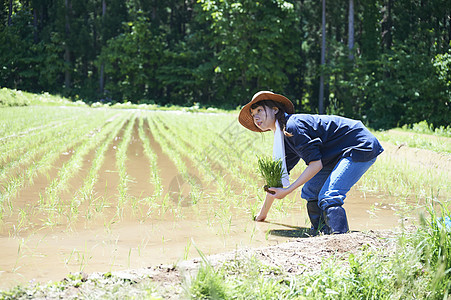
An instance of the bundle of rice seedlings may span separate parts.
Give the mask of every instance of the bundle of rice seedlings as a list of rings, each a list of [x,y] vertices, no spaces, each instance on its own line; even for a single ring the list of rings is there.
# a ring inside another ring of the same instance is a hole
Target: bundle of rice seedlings
[[[281,160],[274,161],[271,157],[267,156],[268,157],[258,157],[258,168],[261,175],[266,182],[266,185],[264,186],[264,190],[272,194],[276,193],[268,190],[269,187],[283,187],[282,182],[282,177],[283,173],[282,162]]]

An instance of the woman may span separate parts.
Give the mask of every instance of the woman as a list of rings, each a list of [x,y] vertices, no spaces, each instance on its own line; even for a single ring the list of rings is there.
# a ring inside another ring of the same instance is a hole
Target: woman
[[[303,185],[301,197],[307,200],[307,210],[312,226],[313,233],[323,232],[327,234],[337,233],[345,233],[349,231],[346,215],[343,205],[346,194],[375,161],[377,156],[383,152],[383,148],[375,137],[364,126],[361,122],[337,116],[298,114],[294,114],[294,107],[292,102],[284,96],[267,91],[262,91],[255,94],[250,102],[243,107],[239,115],[239,122],[248,129],[257,132],[273,131],[275,136],[274,151],[282,154],[285,159],[284,164],[288,173],[302,159],[308,166],[297,179],[290,184],[284,184],[284,188],[269,188],[274,194],[267,192],[265,200],[256,221],[264,221],[275,198],[282,199],[299,187]],[[280,143],[276,137],[278,134],[283,137]]]

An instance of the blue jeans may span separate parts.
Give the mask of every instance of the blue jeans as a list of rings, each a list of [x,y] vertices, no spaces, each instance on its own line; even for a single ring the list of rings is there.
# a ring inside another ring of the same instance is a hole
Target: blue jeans
[[[331,206],[339,206],[343,205],[347,193],[376,160],[376,158],[366,162],[356,162],[352,161],[351,157],[347,157],[340,160],[333,169],[326,169],[324,168],[305,184],[302,189],[301,197],[309,201],[318,201],[318,206],[323,210]]]

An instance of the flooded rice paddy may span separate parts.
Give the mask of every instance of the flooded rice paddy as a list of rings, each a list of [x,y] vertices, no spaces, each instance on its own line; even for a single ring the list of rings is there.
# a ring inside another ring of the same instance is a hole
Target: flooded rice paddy
[[[300,197],[299,192],[275,203],[266,222],[258,223],[252,221],[264,196],[263,183],[256,171],[256,155],[271,154],[272,147],[271,135],[251,133],[240,127],[234,114],[198,114],[178,112],[162,112],[78,109],[68,112],[68,108],[35,108],[33,112],[25,109],[15,112],[24,119],[14,118],[16,123],[3,128],[0,144],[2,156],[0,178],[1,205],[0,242],[2,246],[0,265],[0,289],[32,281],[62,280],[70,272],[104,272],[163,264],[175,264],[179,261],[198,256],[198,250],[208,255],[244,247],[258,247],[280,243],[292,238],[302,237],[309,224],[304,201]],[[385,186],[394,182],[382,183],[377,174],[385,172],[384,162],[393,166],[394,162],[388,161],[395,148],[384,153],[373,168],[373,173],[351,190],[345,203],[351,230],[370,230],[389,229],[414,222],[416,209],[421,209],[424,198],[418,199],[418,186],[387,192]],[[449,197],[449,188],[445,187],[438,193],[426,191],[426,197]],[[304,168],[301,163],[293,170],[292,178],[298,176]],[[401,159],[396,159],[396,163],[407,164]],[[33,118],[28,122],[26,116],[31,114]],[[447,168],[441,176],[450,174]],[[403,175],[393,174],[397,178]]]

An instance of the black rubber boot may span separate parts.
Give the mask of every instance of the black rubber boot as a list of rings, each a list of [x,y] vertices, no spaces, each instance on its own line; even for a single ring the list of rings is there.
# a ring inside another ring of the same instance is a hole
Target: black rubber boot
[[[311,225],[310,235],[315,236],[320,232],[324,230],[325,226],[323,218],[323,213],[319,206],[318,205],[318,201],[308,201],[307,204],[307,210],[312,226]]]
[[[323,213],[323,217],[326,225],[325,232],[327,234],[341,234],[346,233],[349,231],[347,219],[345,209],[340,206],[333,206],[325,209]]]

